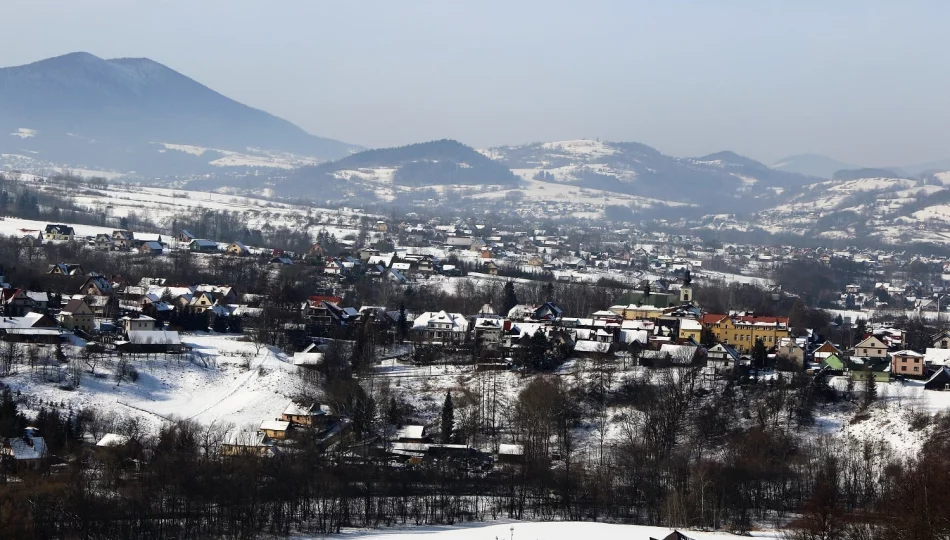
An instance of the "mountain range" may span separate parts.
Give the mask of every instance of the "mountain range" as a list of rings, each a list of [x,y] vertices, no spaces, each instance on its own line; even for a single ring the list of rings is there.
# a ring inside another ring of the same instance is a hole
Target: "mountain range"
[[[701,214],[751,214],[793,203],[796,213],[828,196],[845,205],[885,189],[913,189],[942,190],[950,163],[937,161],[916,166],[881,169],[860,168],[816,153],[788,157],[771,166],[727,150],[699,157],[673,157],[638,142],[611,142],[585,139],[513,145],[476,150],[455,140],[440,140],[383,149],[369,149],[309,134],[294,124],[231,99],[170,68],[148,59],[102,59],[87,53],[73,53],[21,66],[0,69],[0,168],[42,166],[119,172],[146,179],[186,179],[202,190],[225,186],[250,191],[270,190],[276,195],[340,203],[448,201],[464,206],[468,201],[526,197],[544,201],[583,200],[594,206],[617,205],[636,209],[679,206],[678,217],[689,211]]]
[[[79,52],[0,70],[0,152],[26,155],[49,162],[78,166],[164,175],[203,171],[214,161],[219,166],[254,164],[255,161],[292,165],[342,157],[360,147],[312,135],[287,121],[237,102],[157,62],[143,58],[102,59],[91,54]]]

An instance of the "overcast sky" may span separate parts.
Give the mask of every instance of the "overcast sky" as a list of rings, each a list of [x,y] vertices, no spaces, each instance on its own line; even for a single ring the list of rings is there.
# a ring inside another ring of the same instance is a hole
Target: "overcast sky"
[[[863,166],[906,164],[950,157],[950,38],[950,2],[874,0],[560,1],[556,0],[448,1],[187,0],[144,2],[125,0],[4,0],[0,22],[0,65],[16,65],[79,50],[105,57],[150,57],[237,100],[291,120],[312,133],[372,147],[450,137],[478,147],[575,138],[644,142],[672,155],[696,155],[728,149],[768,162],[793,154],[815,152]]]

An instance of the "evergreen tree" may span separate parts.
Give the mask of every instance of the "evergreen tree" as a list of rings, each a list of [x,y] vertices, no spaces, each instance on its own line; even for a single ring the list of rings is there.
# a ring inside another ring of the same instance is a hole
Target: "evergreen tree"
[[[801,298],[797,298],[794,303],[788,315],[789,321],[789,326],[795,335],[802,335],[807,325],[807,314],[805,305]]]
[[[858,319],[855,329],[855,341],[859,341],[864,339],[864,337],[867,332],[867,319]]]
[[[862,405],[865,409],[871,406],[877,400],[877,383],[873,372],[868,366],[865,371],[864,392]]]
[[[764,343],[761,339],[756,339],[752,350],[753,361],[756,367],[760,369],[766,367],[767,355],[767,349]]]
[[[504,285],[504,297],[502,309],[500,316],[506,316],[512,308],[519,304],[519,301],[516,295],[513,282],[509,281]]]
[[[401,302],[399,308],[399,315],[397,323],[398,327],[398,335],[400,342],[404,341],[408,333],[408,321],[405,306],[405,304]]]
[[[443,444],[447,444],[450,443],[454,428],[454,408],[450,392],[447,392],[443,406],[441,416],[441,436]]]

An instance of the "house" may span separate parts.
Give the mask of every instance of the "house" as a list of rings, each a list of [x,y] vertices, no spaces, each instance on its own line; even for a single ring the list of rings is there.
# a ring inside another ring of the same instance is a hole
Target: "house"
[[[174,353],[181,352],[182,348],[179,334],[175,331],[159,330],[146,331],[142,330],[136,331],[134,330],[127,333],[127,341],[116,342],[116,347],[124,352],[141,353],[151,352],[168,353]]]
[[[33,301],[24,289],[2,288],[0,292],[0,314],[6,317],[16,317],[24,315],[33,308]]]
[[[100,233],[96,235],[94,242],[96,249],[107,251],[111,251],[115,249],[115,245],[110,234],[104,233]]]
[[[706,356],[707,366],[712,367],[716,373],[725,372],[733,372],[739,365],[741,356],[736,349],[726,344],[718,343],[707,350]]]
[[[294,261],[288,257],[284,256],[274,257],[268,263],[275,266],[289,266],[294,264]]]
[[[932,337],[933,341],[932,348],[937,349],[950,349],[950,331],[945,330],[939,333]]]
[[[127,335],[131,332],[140,331],[152,331],[156,329],[156,321],[157,320],[147,315],[138,314],[131,316],[123,316],[120,320],[124,333]]]
[[[854,354],[857,356],[878,359],[887,357],[888,346],[879,338],[872,335],[862,340],[856,345]]]
[[[477,344],[491,347],[497,345],[501,342],[504,320],[498,317],[477,317],[474,322],[473,329],[473,341]]]
[[[701,323],[695,320],[689,319],[681,319],[679,322],[679,330],[678,335],[679,339],[688,340],[692,340],[697,343],[702,342],[702,332],[703,328]]]
[[[276,449],[265,433],[258,431],[247,431],[233,430],[227,432],[218,450],[222,456],[234,457],[239,456],[247,456],[264,457],[276,454]]]
[[[95,328],[95,317],[93,311],[82,298],[70,300],[62,309],[58,316],[60,324],[65,328],[71,330],[80,330],[86,332],[92,332]]]
[[[47,224],[43,233],[43,239],[47,241],[72,241],[75,236],[75,232],[72,226],[60,224]]]
[[[235,241],[228,245],[225,251],[229,254],[237,256],[246,256],[251,254],[249,248],[239,241]]]
[[[499,444],[497,457],[499,462],[504,463],[521,463],[524,458],[524,446],[520,444],[507,444],[503,443]]]
[[[177,234],[176,239],[178,243],[183,244],[189,244],[197,238],[187,229],[183,229]]]
[[[832,354],[822,358],[821,363],[822,367],[834,373],[840,374],[844,372],[846,368],[846,364],[837,354]]]
[[[292,363],[297,366],[317,366],[323,363],[324,358],[324,354],[320,352],[318,346],[312,343],[303,352],[294,352],[292,359]]]
[[[189,251],[204,253],[216,253],[218,250],[217,242],[211,240],[199,239],[193,239],[188,245]]]
[[[164,246],[160,242],[154,241],[146,241],[141,244],[138,248],[138,252],[149,255],[162,255],[164,250]]]
[[[108,279],[103,276],[89,276],[80,289],[79,294],[98,296],[109,296],[113,294],[114,290],[112,283]]]
[[[926,390],[945,391],[950,390],[950,367],[945,366],[941,366],[926,382],[924,386]]]
[[[319,405],[313,404],[305,407],[292,403],[281,413],[281,420],[289,423],[292,425],[297,425],[309,427],[316,427],[325,423],[329,416],[328,411]]]
[[[48,268],[47,274],[74,276],[80,276],[84,274],[81,265],[77,264],[60,263],[58,264],[51,264]]]
[[[816,362],[819,362],[831,355],[841,356],[842,352],[834,345],[827,341],[813,351],[812,355]]]
[[[413,323],[412,331],[424,341],[447,343],[463,343],[468,331],[468,322],[462,314],[440,311],[438,312],[425,312],[416,317]]]
[[[38,436],[38,430],[29,427],[24,430],[24,436],[4,439],[0,442],[0,457],[5,462],[11,464],[16,471],[30,470],[37,470],[43,467],[48,453],[44,437]]]
[[[395,434],[394,438],[397,442],[410,443],[423,443],[428,441],[428,438],[425,433],[425,426],[421,425],[406,425],[398,430]]]
[[[278,440],[285,440],[292,424],[288,421],[278,420],[265,420],[260,425],[258,429],[259,432],[263,432],[269,439]]]
[[[922,377],[926,374],[924,364],[925,355],[911,350],[901,350],[891,354],[891,374],[898,375],[917,378]]]
[[[112,233],[112,239],[115,249],[120,250],[130,250],[133,246],[134,235],[131,231],[123,230],[114,230]]]
[[[10,342],[22,342],[55,344],[60,342],[61,335],[58,323],[51,316],[39,313],[28,313],[19,317],[0,317],[0,339]]]
[[[799,369],[804,369],[805,353],[804,349],[791,339],[786,339],[776,348],[776,357],[781,357],[785,358]]]

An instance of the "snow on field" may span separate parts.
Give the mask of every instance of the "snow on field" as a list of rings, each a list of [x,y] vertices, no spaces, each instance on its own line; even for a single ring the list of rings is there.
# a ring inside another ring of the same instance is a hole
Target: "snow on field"
[[[912,422],[916,414],[921,413],[929,415],[950,410],[950,393],[924,390],[924,381],[909,380],[904,382],[877,383],[878,401],[869,411],[870,417],[859,421],[855,420],[855,407],[845,405],[832,406],[816,413],[816,424],[819,431],[844,439],[851,439],[861,442],[885,442],[901,455],[911,455],[918,451],[931,429],[914,430]],[[829,382],[835,389],[843,390],[847,387],[846,377],[835,377]],[[856,399],[860,399],[863,383],[858,380],[855,384]]]
[[[674,529],[636,525],[627,525],[590,522],[523,522],[502,520],[498,522],[463,524],[451,526],[429,526],[388,529],[372,531],[358,530],[344,531],[338,536],[343,539],[364,540],[405,540],[411,538],[425,538],[431,540],[550,540],[584,539],[611,540],[647,540],[651,538],[663,538],[670,534]],[[685,529],[678,529],[694,540],[723,540],[737,538],[747,538],[726,533],[708,532],[696,532]],[[758,531],[751,533],[751,537],[772,538],[780,538],[781,534],[776,531]]]
[[[241,341],[239,336],[215,335],[182,335],[182,341],[195,349],[194,362],[185,357],[154,355],[149,358],[137,357],[131,361],[139,373],[138,381],[117,383],[111,373],[114,364],[102,362],[95,371],[104,376],[96,377],[84,370],[79,387],[73,390],[63,390],[56,384],[36,380],[23,365],[17,374],[5,380],[12,388],[34,396],[44,402],[65,403],[74,410],[91,407],[100,412],[109,411],[128,416],[138,416],[154,430],[170,417],[193,419],[204,424],[215,422],[241,427],[258,424],[263,420],[276,418],[302,387],[295,368],[282,353],[265,348],[258,350],[253,344]]]
[[[234,212],[244,214],[251,228],[278,227],[283,226],[296,229],[306,229],[314,236],[322,229],[326,229],[341,238],[358,232],[359,217],[379,217],[354,210],[318,208],[265,200],[225,193],[204,192],[113,183],[105,189],[84,188],[73,196],[77,204],[102,211],[110,218],[126,217],[133,212],[140,217],[149,218],[159,225],[167,225],[170,220],[182,214],[192,214],[203,209]],[[42,230],[47,222],[16,220],[11,218],[6,225],[0,220],[0,234],[13,235],[21,228]],[[91,236],[101,232],[111,232],[115,227],[97,227],[74,225],[78,235]],[[30,175],[20,175],[20,181],[37,181],[36,188],[56,190],[60,187],[42,183],[43,178]]]
[[[617,153],[614,149],[599,141],[587,139],[579,139],[575,140],[569,140],[543,143],[542,147],[548,150],[554,150],[573,157],[584,157],[588,158],[608,156]]]
[[[950,222],[950,205],[935,205],[927,207],[912,214],[912,217],[918,220],[923,221],[933,220],[946,222]]]
[[[684,203],[660,200],[593,189],[582,188],[576,185],[545,182],[532,179],[537,170],[531,169],[517,169],[513,171],[523,179],[524,185],[516,188],[493,191],[472,195],[476,199],[502,199],[514,192],[522,192],[526,198],[536,201],[567,202],[600,206],[624,204],[640,207],[649,207],[661,204],[675,207],[692,205]]]
[[[207,153],[212,153],[222,156],[209,162],[211,165],[223,167],[253,167],[290,169],[301,166],[318,164],[319,159],[282,152],[273,152],[257,148],[247,148],[245,153],[228,150],[201,147],[192,145],[167,143],[161,143],[162,148],[158,152],[177,151],[200,157]]]
[[[750,284],[760,287],[767,288],[773,285],[772,280],[768,278],[721,272],[703,269],[698,271],[698,269],[693,271],[694,276],[700,279],[705,279],[709,281],[722,281],[729,284],[733,283]]]
[[[21,236],[28,231],[34,231],[33,236],[42,231],[49,222],[44,221],[28,220],[8,217],[0,220],[0,235],[7,236]],[[73,225],[74,229],[77,235],[84,236],[94,236],[100,233],[111,233],[115,228],[81,225]]]
[[[192,145],[174,144],[166,143],[162,143],[163,147],[168,150],[173,150],[183,152],[192,155],[196,156],[200,156],[209,150],[208,149]]]

